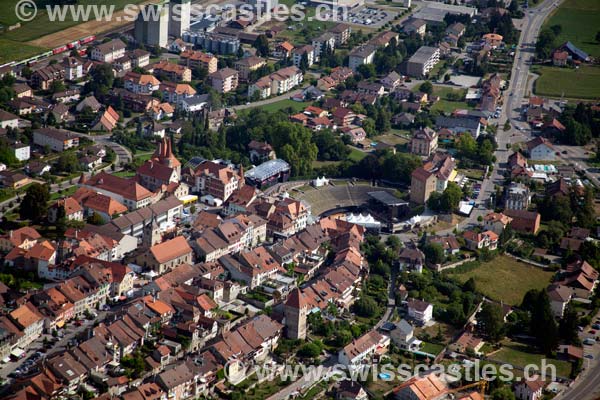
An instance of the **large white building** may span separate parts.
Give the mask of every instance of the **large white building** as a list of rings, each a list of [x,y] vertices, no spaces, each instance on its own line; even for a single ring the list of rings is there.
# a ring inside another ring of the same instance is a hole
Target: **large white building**
[[[125,55],[126,45],[119,39],[115,39],[97,46],[92,50],[91,57],[92,60],[110,63],[124,56]]]
[[[30,159],[30,146],[26,144],[20,142],[16,142],[18,143],[11,144],[11,148],[13,149],[15,157],[20,161],[25,161]]]
[[[79,137],[72,132],[50,128],[41,128],[33,131],[33,140],[35,144],[41,147],[45,147],[47,146],[54,151],[60,152],[79,145]]]
[[[349,67],[352,71],[356,71],[360,65],[369,64],[373,62],[376,49],[375,46],[369,45],[364,45],[354,49],[349,55]]]
[[[344,365],[351,370],[360,369],[365,366],[364,361],[368,358],[375,354],[384,354],[389,346],[390,338],[382,335],[376,331],[372,330],[345,346],[338,354],[338,359],[339,363]]]
[[[18,120],[19,120],[18,116],[0,109],[0,128],[6,129],[7,128],[18,128]]]
[[[440,52],[439,48],[425,46],[421,46],[410,58],[407,63],[406,70],[408,76],[415,77],[423,77],[429,73],[439,61],[440,57]]]
[[[290,66],[277,71],[268,76],[262,78],[248,87],[248,96],[251,97],[257,92],[259,93],[258,97],[262,99],[269,97],[272,95],[279,95],[289,91],[303,82],[303,74],[301,70],[294,66]]]

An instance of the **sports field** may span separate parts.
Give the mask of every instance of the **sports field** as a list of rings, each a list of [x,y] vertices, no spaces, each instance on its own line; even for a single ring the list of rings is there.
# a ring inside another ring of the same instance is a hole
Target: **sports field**
[[[595,57],[600,57],[600,43],[595,40],[595,36],[600,29],[600,0],[565,0],[551,17],[546,21],[544,26],[547,27],[558,24],[562,26],[562,31],[559,37],[560,42],[570,41],[586,52]]]
[[[541,289],[547,287],[553,275],[553,273],[518,261],[506,255],[499,255],[491,261],[483,263],[478,267],[467,272],[455,273],[451,272],[451,276],[456,278],[459,282],[463,283],[473,276],[476,283],[477,290],[493,300],[500,301],[512,305],[520,304],[526,292],[532,289]]]
[[[533,70],[541,76],[535,82],[534,90],[535,94],[545,96],[558,98],[564,95],[566,98],[583,99],[600,99],[600,67],[588,65],[583,65],[577,69],[553,67],[538,67]]]

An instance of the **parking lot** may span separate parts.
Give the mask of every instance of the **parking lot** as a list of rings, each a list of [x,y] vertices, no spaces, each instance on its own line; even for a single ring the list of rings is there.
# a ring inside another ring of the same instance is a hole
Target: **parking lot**
[[[383,10],[378,8],[364,7],[348,13],[346,22],[354,24],[375,27],[379,27],[386,24],[388,22],[392,21],[396,18],[398,14],[387,10]]]

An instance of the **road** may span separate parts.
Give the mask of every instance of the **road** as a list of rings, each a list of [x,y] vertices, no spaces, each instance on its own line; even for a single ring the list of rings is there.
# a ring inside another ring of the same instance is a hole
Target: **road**
[[[518,45],[515,51],[515,56],[508,88],[504,91],[504,101],[496,135],[497,149],[495,153],[496,160],[493,165],[493,169],[481,183],[481,189],[476,202],[477,206],[468,218],[464,219],[459,225],[459,229],[463,229],[471,225],[477,225],[477,218],[488,212],[486,202],[495,191],[494,185],[502,185],[504,181],[503,173],[511,151],[506,149],[506,146],[527,140],[530,129],[526,122],[520,120],[521,107],[530,83],[528,79],[529,69],[534,52],[536,38],[545,19],[561,0],[546,0],[537,7],[531,13],[527,12],[522,21],[522,28]],[[503,126],[506,121],[510,121],[511,129],[504,131]],[[442,234],[452,232],[453,228],[437,233]]]
[[[302,89],[298,89],[288,92],[279,96],[274,97],[263,100],[258,101],[247,104],[228,107],[233,109],[237,111],[247,109],[254,108],[274,103],[284,100],[289,99],[296,94],[301,93]]]
[[[87,139],[92,140],[99,144],[112,149],[116,153],[116,158],[114,164],[118,166],[131,162],[133,158],[131,152],[125,147],[111,140],[111,134],[99,135],[95,135],[83,134],[81,135],[87,138]]]
[[[584,354],[586,357],[583,362],[583,370],[579,377],[579,379],[575,381],[571,387],[555,397],[555,400],[591,400],[600,398],[600,344],[596,344],[592,346],[584,345]],[[579,334],[581,340],[586,338],[596,336],[589,332],[591,328],[587,328],[585,332]],[[595,322],[600,316],[600,312],[593,319]],[[593,357],[592,359],[587,357]]]
[[[59,341],[50,348],[42,359],[62,351],[66,349],[69,342],[71,340],[93,326],[94,320],[83,319],[83,324],[80,326],[76,326],[72,323],[69,324],[67,328],[63,329],[64,335]],[[4,365],[0,366],[0,380],[8,378],[8,375],[21,366],[25,361],[28,358],[37,351],[45,351],[43,343],[44,339],[51,340],[52,336],[48,334],[43,334],[28,346],[25,356],[17,361],[12,361]],[[95,319],[102,322],[106,317],[107,313],[103,311],[96,311],[99,316]]]
[[[573,166],[577,171],[582,171],[591,182],[598,187],[600,187],[600,169],[589,165],[589,152],[584,147],[576,146],[571,146],[555,145],[556,150],[561,154],[561,158]]]

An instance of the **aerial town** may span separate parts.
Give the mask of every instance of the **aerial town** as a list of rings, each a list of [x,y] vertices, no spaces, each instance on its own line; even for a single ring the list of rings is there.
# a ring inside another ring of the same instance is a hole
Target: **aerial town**
[[[275,0],[55,1],[3,0],[0,5],[0,400],[40,400],[335,399],[346,400],[596,400],[600,398],[600,2],[596,0]],[[52,20],[51,7],[83,7],[98,3],[114,7],[111,18]],[[275,18],[282,8],[303,9],[303,18]],[[138,7],[134,19],[123,18],[132,5]]]

